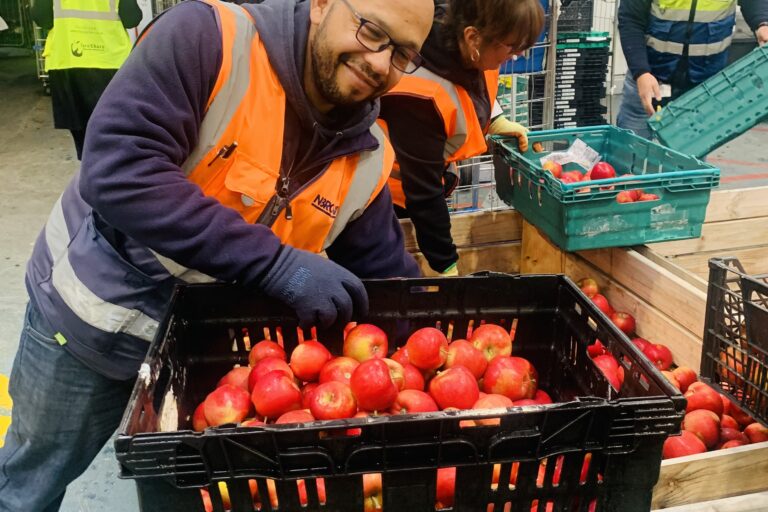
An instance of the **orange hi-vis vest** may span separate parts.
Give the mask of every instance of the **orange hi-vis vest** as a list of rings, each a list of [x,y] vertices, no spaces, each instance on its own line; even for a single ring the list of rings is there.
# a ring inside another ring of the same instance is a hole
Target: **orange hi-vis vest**
[[[469,93],[462,87],[420,66],[413,74],[403,76],[402,80],[387,94],[409,96],[432,100],[443,121],[446,135],[446,140],[443,156],[447,172],[457,174],[454,162],[467,159],[485,153],[487,149],[485,137],[490,121],[485,126],[481,126]],[[405,195],[403,191],[399,167],[395,162],[389,182],[394,204],[405,208]],[[484,73],[488,95],[492,107],[495,101],[498,87],[499,70],[491,70]]]
[[[289,198],[282,194],[275,203],[282,158],[286,101],[285,92],[269,61],[269,57],[249,14],[240,6],[215,0],[201,0],[214,7],[222,32],[222,65],[207,105],[207,110],[201,126],[199,142],[182,166],[189,179],[199,185],[205,194],[240,213],[246,221],[265,223],[287,245],[317,253],[323,251],[337,238],[347,224],[358,217],[385,186],[394,161],[394,152],[380,127],[374,123],[370,130],[380,143],[376,149],[340,157],[331,162],[322,173]],[[271,211],[261,216],[269,202]]]

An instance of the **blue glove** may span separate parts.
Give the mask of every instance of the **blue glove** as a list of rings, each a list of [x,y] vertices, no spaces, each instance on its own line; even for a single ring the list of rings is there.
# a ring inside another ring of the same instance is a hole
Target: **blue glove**
[[[295,310],[302,328],[317,326],[326,328],[337,323],[344,325],[352,318],[353,311],[361,315],[367,314],[368,306],[367,293],[361,281],[353,274],[336,263],[315,254],[288,246],[283,246],[277,258],[261,283],[262,288],[266,294],[283,302]]]

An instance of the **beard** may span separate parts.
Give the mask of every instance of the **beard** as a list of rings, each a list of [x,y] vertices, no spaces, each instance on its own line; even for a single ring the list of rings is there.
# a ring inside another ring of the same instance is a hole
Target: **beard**
[[[311,51],[312,73],[312,78],[316,88],[325,101],[336,106],[352,106],[366,102],[381,96],[386,90],[386,78],[375,72],[368,63],[363,60],[356,62],[352,61],[350,53],[335,54],[329,44],[330,39],[327,35],[327,29],[326,24],[322,22],[313,38]],[[355,88],[345,94],[341,89],[338,82],[338,73],[342,66],[350,66],[373,82],[377,84],[372,93],[363,98],[355,98]]]

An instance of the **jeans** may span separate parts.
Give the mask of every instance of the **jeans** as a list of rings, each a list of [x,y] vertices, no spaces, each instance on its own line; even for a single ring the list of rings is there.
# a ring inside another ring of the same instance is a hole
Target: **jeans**
[[[52,337],[56,333],[49,327],[34,304],[29,303],[9,382],[9,390],[13,400],[12,421],[6,437],[5,446],[0,449],[0,512],[53,512],[59,510],[67,485],[83,473],[115,431],[126,407],[133,385],[132,381],[114,381],[95,372],[76,359]]]
[[[650,116],[645,111],[638,93],[637,83],[631,75],[627,74],[624,83],[621,103],[618,114],[616,123],[618,127],[628,129],[632,131],[638,135],[647,139],[652,139],[652,132],[648,126],[647,121]]]

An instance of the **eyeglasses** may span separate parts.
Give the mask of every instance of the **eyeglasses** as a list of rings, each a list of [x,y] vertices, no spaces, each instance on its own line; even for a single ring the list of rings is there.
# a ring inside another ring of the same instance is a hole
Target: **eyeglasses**
[[[360,44],[368,50],[375,53],[379,53],[384,51],[391,46],[393,49],[391,55],[391,65],[401,72],[411,74],[422,65],[422,56],[416,51],[410,48],[399,45],[395,43],[384,29],[375,23],[361,16],[347,0],[341,0],[350,10],[360,23],[356,33],[356,38]]]
[[[518,57],[522,56],[525,52],[525,50],[520,50],[515,47],[516,46],[506,44],[506,43],[499,42],[497,43],[500,47],[501,46],[508,50],[507,51],[508,56],[513,57]]]

